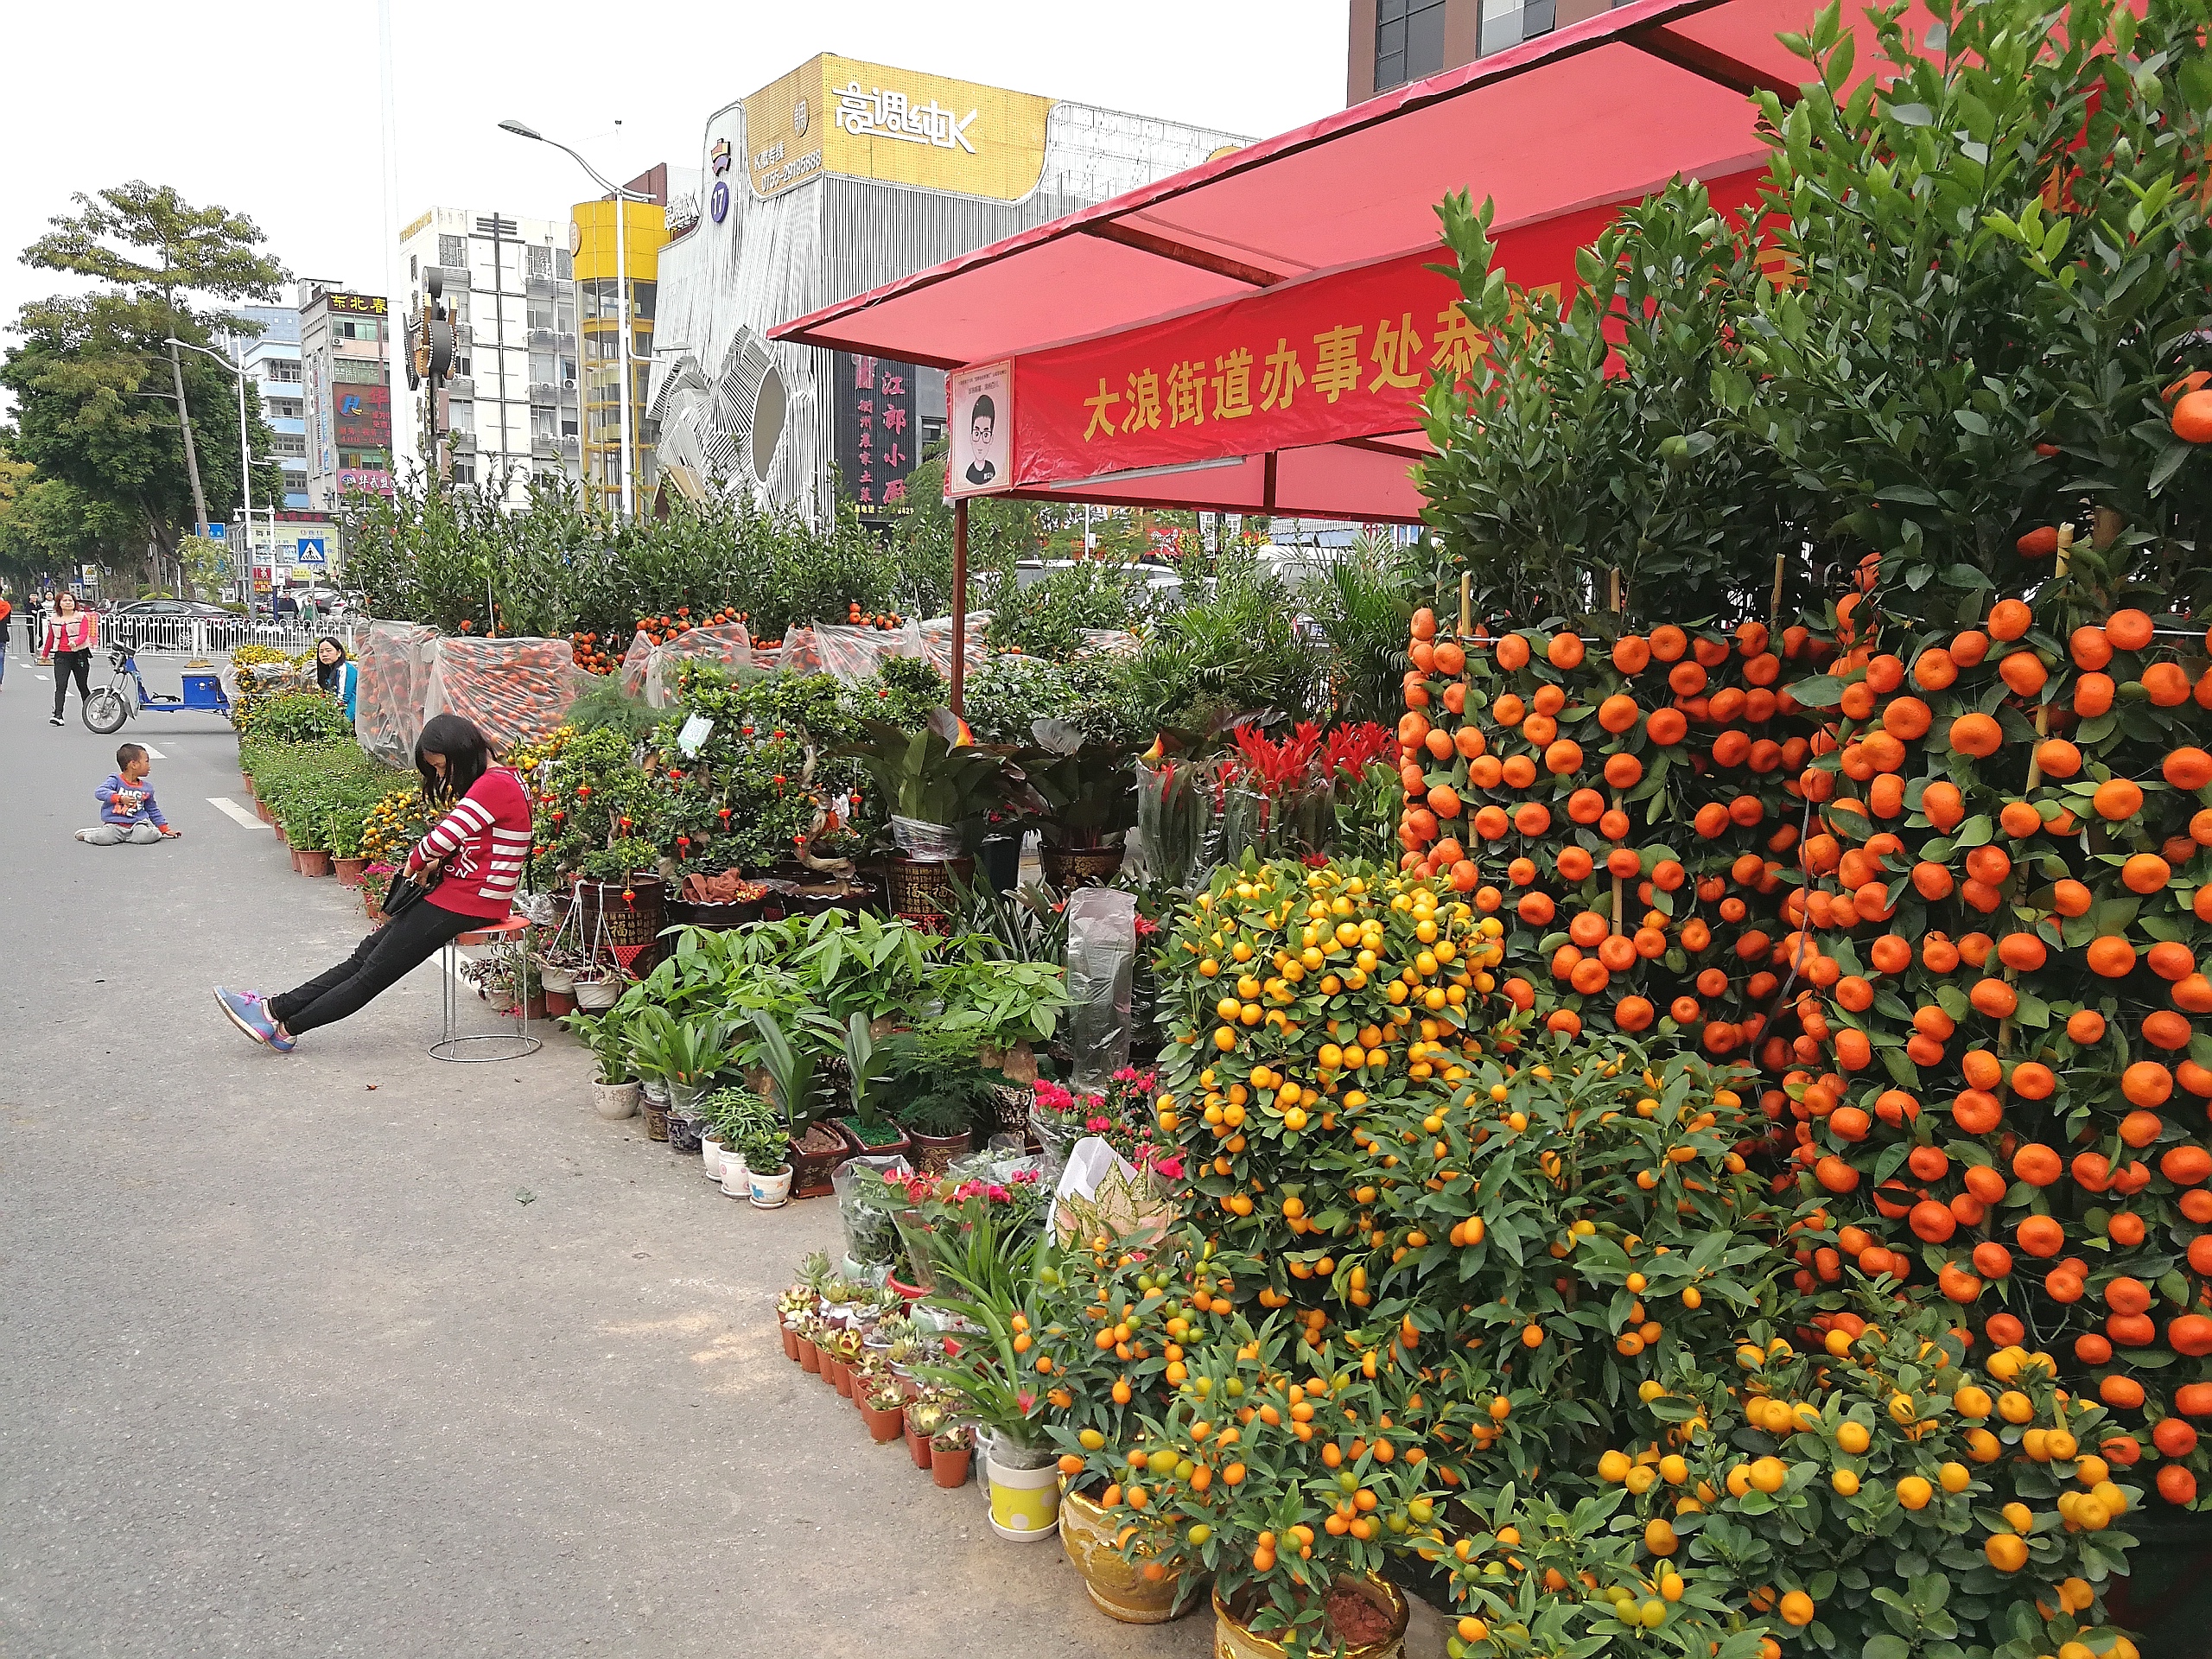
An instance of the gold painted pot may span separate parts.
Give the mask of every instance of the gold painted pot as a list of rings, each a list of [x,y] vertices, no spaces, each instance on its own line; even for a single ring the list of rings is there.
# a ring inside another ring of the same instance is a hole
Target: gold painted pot
[[[1123,1559],[1116,1544],[1117,1528],[1093,1499],[1071,1489],[1063,1493],[1059,1511],[1060,1535],[1068,1558],[1084,1580],[1090,1598],[1099,1610],[1120,1622],[1155,1624],[1173,1619],[1197,1605],[1195,1594],[1179,1609],[1175,1603],[1182,1586],[1180,1573],[1173,1573],[1156,1582],[1144,1578],[1141,1564]]]
[[[1353,1645],[1342,1649],[1337,1659],[1404,1659],[1403,1642],[1409,1614],[1408,1602],[1394,1585],[1371,1573],[1361,1580],[1340,1578],[1332,1587],[1354,1589],[1390,1615],[1390,1633],[1381,1641]],[[1230,1613],[1216,1588],[1211,1599],[1216,1618],[1215,1659],[1283,1659],[1287,1650],[1283,1642],[1254,1633]]]

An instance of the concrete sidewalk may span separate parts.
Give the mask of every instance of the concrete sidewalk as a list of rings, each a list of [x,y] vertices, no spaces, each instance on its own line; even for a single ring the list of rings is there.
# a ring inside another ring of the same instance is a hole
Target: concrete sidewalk
[[[1092,1611],[1058,1547],[1003,1544],[988,1534],[976,1488],[942,1493],[912,1468],[902,1445],[872,1446],[851,1407],[781,1358],[772,1302],[802,1253],[833,1244],[837,1217],[826,1199],[766,1214],[719,1194],[690,1161],[590,1111],[588,1062],[564,1036],[518,1064],[442,1065],[425,1057],[439,1018],[435,965],[284,1058],[252,1046],[219,1017],[213,983],[281,990],[343,956],[366,925],[349,889],[293,877],[270,832],[235,823],[210,798],[242,801],[231,733],[212,716],[136,717],[115,740],[45,723],[52,693],[17,649],[0,701],[0,845],[7,867],[0,993],[0,1654],[29,1656],[569,1655],[1200,1656],[1211,1647],[1209,1615],[1154,1630],[1117,1626]],[[72,841],[121,740],[151,743],[158,799],[183,840],[99,849]]]

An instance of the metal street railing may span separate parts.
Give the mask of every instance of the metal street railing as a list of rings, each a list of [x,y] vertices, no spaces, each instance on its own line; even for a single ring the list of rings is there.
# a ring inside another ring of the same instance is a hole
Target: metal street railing
[[[267,645],[292,654],[306,651],[325,634],[340,639],[352,656],[370,626],[369,619],[352,616],[318,621],[309,627],[290,619],[276,623],[263,618],[137,614],[102,618],[102,640],[124,644],[139,652],[180,652],[198,656],[229,653],[245,644]]]

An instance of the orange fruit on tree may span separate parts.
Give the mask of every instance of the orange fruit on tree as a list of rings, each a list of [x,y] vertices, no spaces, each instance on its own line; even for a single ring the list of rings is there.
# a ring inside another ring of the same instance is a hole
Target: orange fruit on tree
[[[1987,632],[1993,639],[2008,642],[2020,639],[2032,624],[2032,613],[2028,606],[2017,599],[2005,599],[1999,601],[1992,609],[1987,626]]]
[[[2162,774],[2165,781],[2177,789],[2195,791],[2212,784],[2212,754],[2194,746],[2184,746],[2171,752],[2163,761]]]
[[[2135,816],[2143,807],[2144,793],[2140,786],[2128,779],[2114,778],[2100,784],[2092,797],[2092,808],[2107,822],[2122,822]]]
[[[2194,445],[2212,442],[2212,391],[2191,391],[2176,400],[2170,416],[2170,425],[2177,436]]]
[[[1995,754],[2003,744],[2002,730],[1996,720],[1986,714],[1972,713],[1955,718],[1949,729],[1948,742],[1953,750],[1977,758],[1986,758]]]
[[[2113,613],[2106,621],[2103,631],[2112,645],[2120,650],[2139,652],[2150,645],[2154,637],[2154,626],[2152,617],[2139,608],[2126,608]]]

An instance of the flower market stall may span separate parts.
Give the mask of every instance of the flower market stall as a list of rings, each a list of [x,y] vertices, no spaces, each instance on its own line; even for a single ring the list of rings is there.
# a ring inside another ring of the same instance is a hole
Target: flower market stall
[[[2212,93],[2201,6],[1880,13],[1864,22],[1694,0],[1645,0],[791,325],[788,337],[1007,376],[1017,494],[1421,520],[1422,543],[1371,554],[1389,673],[1344,652],[1351,607],[1306,624],[1287,592],[1235,567],[1088,651],[1071,607],[1033,657],[980,621],[779,613],[774,655],[715,594],[650,616],[543,741],[527,747],[542,924],[526,960],[593,997],[569,1022],[600,1065],[596,1101],[763,1212],[810,1198],[836,1205],[840,1249],[799,1263],[777,1311],[781,1351],[855,1405],[853,1456],[906,1454],[1012,1545],[1057,1541],[1103,1617],[1212,1618],[1217,1653],[1401,1653],[1416,1600],[1444,1614],[1449,1659],[1652,1651],[1713,1659],[2075,1659],[2188,1649],[2152,1591],[2199,1576],[2212,1386],[2212,570],[2195,540],[2212,506],[2212,378],[2200,317],[2212,259],[2197,124]],[[1224,360],[1253,340],[1250,416],[1228,372],[1176,420],[1141,418],[1149,352]],[[1596,112],[1548,167],[1478,143],[1541,88]]]

